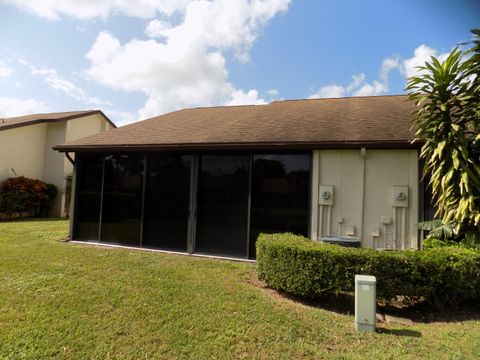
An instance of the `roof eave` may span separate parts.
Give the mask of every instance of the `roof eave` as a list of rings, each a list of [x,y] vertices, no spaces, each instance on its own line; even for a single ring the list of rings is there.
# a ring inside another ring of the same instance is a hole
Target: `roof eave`
[[[412,143],[412,140],[370,140],[368,141],[343,141],[321,142],[252,142],[248,143],[244,142],[240,143],[191,143],[169,144],[127,144],[105,145],[57,145],[52,149],[62,152],[113,152],[126,151],[130,152],[147,151],[173,151],[238,150],[296,150],[329,149],[338,149],[359,148],[364,147],[368,148],[389,149],[415,149],[421,147],[421,142]]]
[[[117,126],[100,110],[94,110],[88,111],[83,113],[67,116],[55,119],[39,118],[34,120],[16,123],[9,124],[0,126],[0,131],[8,130],[10,129],[28,126],[34,125],[42,123],[57,123],[66,121],[97,114],[99,115],[112,126],[117,129]]]

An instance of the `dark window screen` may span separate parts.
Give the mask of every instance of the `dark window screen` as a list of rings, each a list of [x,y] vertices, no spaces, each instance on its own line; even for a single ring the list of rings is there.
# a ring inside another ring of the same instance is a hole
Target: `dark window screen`
[[[249,170],[250,155],[224,155],[200,157],[200,170],[198,188],[198,206],[196,252],[227,256],[246,257],[247,241]]]
[[[253,161],[252,184],[251,228],[250,237],[250,257],[255,257],[255,242],[260,233],[290,232],[301,235],[308,236],[308,230],[310,176],[310,154],[264,154],[262,155],[254,155]]]
[[[103,163],[103,156],[94,155],[96,156],[81,156],[78,160],[79,167],[78,180],[78,194],[75,217],[76,219],[76,239],[81,240],[99,240],[99,231],[100,211]]]
[[[105,164],[105,175],[102,220],[101,241],[106,242],[137,246],[140,245],[140,229],[142,198],[143,173],[144,169],[144,155],[136,154],[131,154],[127,155],[110,155],[106,157]]]
[[[188,222],[188,218],[190,191],[190,180],[191,156],[153,154],[148,156],[148,169],[145,205],[143,246],[176,251],[187,251]]]

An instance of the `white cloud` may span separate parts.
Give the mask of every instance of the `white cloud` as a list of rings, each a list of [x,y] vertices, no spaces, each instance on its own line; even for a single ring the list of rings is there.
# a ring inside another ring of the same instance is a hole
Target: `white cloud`
[[[225,52],[232,51],[240,61],[248,61],[249,52],[264,25],[279,12],[287,10],[289,0],[217,0],[209,1],[202,0],[185,3],[183,12],[184,16],[180,22],[174,23],[167,20],[152,20],[146,25],[145,33],[152,38],[147,40],[133,39],[123,44],[109,32],[101,32],[86,56],[90,63],[90,67],[86,72],[87,76],[97,82],[114,89],[130,92],[142,91],[147,97],[145,104],[139,111],[139,118],[152,116],[185,107],[240,103],[264,103],[256,90],[245,91],[235,88],[228,80],[228,72],[226,68]]]
[[[279,91],[276,89],[270,89],[266,91],[267,94],[273,97],[275,97],[279,95]]]
[[[2,66],[1,62],[0,65],[0,79],[1,77],[5,77],[5,78],[10,76],[13,70],[12,69],[8,67]]]
[[[150,21],[145,29],[145,34],[150,37],[159,37],[161,38],[165,35],[163,35],[167,30],[171,29],[171,26],[169,22],[163,21],[157,19],[153,19],[155,20]]]
[[[38,68],[25,60],[21,59],[18,61],[30,69],[32,75],[38,76],[43,78],[46,83],[57,92],[62,93],[72,98],[85,103],[96,105],[96,106],[111,105],[109,102],[95,97],[91,97],[86,94],[85,91],[76,85],[59,74],[58,74],[56,70],[51,68]]]
[[[404,76],[408,78],[418,73],[418,66],[424,66],[427,61],[430,61],[431,57],[433,56],[437,57],[440,61],[444,61],[448,57],[449,53],[441,53],[439,54],[437,50],[431,48],[424,44],[423,44],[415,49],[413,57],[404,60],[401,66],[401,71]]]
[[[356,89],[357,89],[365,82],[366,76],[363,72],[358,74],[352,76],[352,81],[344,90],[342,86],[341,89],[336,89],[338,93],[337,97],[341,97],[344,93],[350,93]],[[337,86],[333,85],[332,89],[339,86]]]
[[[14,5],[21,9],[50,20],[57,20],[63,15],[74,18],[85,19],[100,17],[104,19],[113,14],[118,13],[122,13],[128,16],[144,18],[153,18],[158,12],[168,16],[183,8],[188,1],[186,0],[83,0],[68,1],[60,0],[3,0],[4,3]]]
[[[388,74],[383,81],[374,80],[371,84],[366,82],[366,77],[364,73],[360,73],[352,76],[352,81],[346,86],[332,84],[321,87],[310,95],[309,98],[334,98],[350,96],[373,96],[385,94],[388,90]]]
[[[333,84],[331,85],[323,86],[309,96],[309,98],[313,99],[314,98],[334,98],[341,97],[345,96],[346,92],[346,91],[345,87],[339,85],[335,85]]]
[[[139,120],[137,117],[137,115],[129,112],[113,110],[109,109],[105,109],[104,111],[105,113],[118,127],[130,124],[135,122]]]
[[[373,96],[385,94],[388,90],[388,84],[383,82],[380,82],[376,80],[375,79],[372,83],[368,83],[362,84],[360,88],[356,89],[352,94],[354,96]]]
[[[258,91],[254,90],[250,90],[247,92],[242,91],[244,90],[235,90],[231,95],[231,100],[225,102],[225,105],[247,105],[251,104],[258,105],[266,104],[267,102],[265,100],[261,99],[258,98]]]
[[[10,97],[0,97],[0,117],[10,117],[17,116],[34,113],[39,113],[48,112],[49,108],[42,102],[38,101],[34,99],[21,99]]]
[[[349,96],[372,96],[384,94],[388,91],[388,72],[383,81],[374,80],[374,81],[370,83],[366,82],[366,76],[364,73],[353,75],[350,84],[345,86],[334,84],[323,86],[309,96],[309,98],[335,98]]]
[[[350,96],[373,96],[386,94],[389,90],[389,78],[391,71],[398,70],[406,79],[418,73],[418,66],[423,66],[426,61],[430,61],[431,56],[435,56],[441,61],[445,60],[449,53],[439,53],[434,49],[422,44],[414,50],[414,54],[411,58],[403,59],[398,56],[389,57],[384,59],[379,70],[379,80],[374,80],[370,83],[366,82],[366,77],[364,73],[353,75],[351,83],[346,86],[336,84],[332,84],[321,87],[310,95],[309,98],[326,98]]]
[[[384,83],[388,83],[389,75],[392,70],[399,69],[401,65],[401,61],[400,57],[396,56],[392,57],[390,57],[383,60],[379,73],[380,80]]]

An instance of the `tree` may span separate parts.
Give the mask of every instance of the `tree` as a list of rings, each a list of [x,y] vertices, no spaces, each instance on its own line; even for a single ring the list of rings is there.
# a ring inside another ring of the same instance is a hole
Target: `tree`
[[[472,30],[471,48],[466,50],[455,48],[443,62],[434,57],[419,68],[419,73],[409,79],[407,86],[410,100],[414,101],[417,107],[413,114],[415,134],[415,141],[423,142],[420,156],[424,161],[423,175],[428,175],[429,181],[437,211],[436,215],[446,224],[452,224],[458,233],[464,232],[468,241],[480,240],[480,29]]]

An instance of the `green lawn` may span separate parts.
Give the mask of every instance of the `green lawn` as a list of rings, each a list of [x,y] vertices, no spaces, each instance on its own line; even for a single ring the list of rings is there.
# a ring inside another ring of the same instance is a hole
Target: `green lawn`
[[[322,358],[395,359],[399,358],[466,359],[480,359],[480,321],[420,324],[411,327],[391,326],[377,334],[355,334],[353,326],[353,317],[298,303],[284,298],[257,285],[254,264],[130,250],[95,247],[61,242],[66,235],[68,224],[64,221],[49,220],[0,223],[0,359],[40,359],[47,358],[84,359],[97,358],[101,359],[244,358]]]

